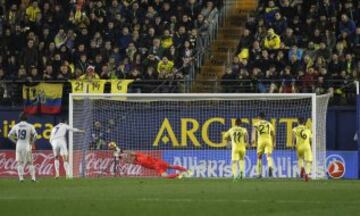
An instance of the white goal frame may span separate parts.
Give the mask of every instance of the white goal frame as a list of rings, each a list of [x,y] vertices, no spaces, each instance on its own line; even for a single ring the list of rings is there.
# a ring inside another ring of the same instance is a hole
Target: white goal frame
[[[315,143],[317,143],[317,100],[317,95],[314,93],[264,93],[206,93],[153,93],[145,94],[127,93],[123,94],[101,93],[69,93],[69,125],[73,128],[73,101],[75,97],[79,97],[110,98],[113,96],[120,97],[143,98],[147,98],[157,100],[164,98],[165,102],[170,100],[166,98],[172,98],[171,100],[175,100],[175,98],[184,99],[188,98],[192,98],[222,100],[236,100],[240,98],[249,98],[249,100],[258,98],[275,99],[290,99],[311,98],[311,105],[312,133],[313,134],[312,141],[312,150],[313,156],[312,171],[313,173],[318,173],[317,158],[317,149]],[[69,177],[72,178],[73,176],[73,132],[69,130]],[[312,177],[315,178],[319,178],[317,174]],[[326,133],[322,136],[324,136],[326,141]]]

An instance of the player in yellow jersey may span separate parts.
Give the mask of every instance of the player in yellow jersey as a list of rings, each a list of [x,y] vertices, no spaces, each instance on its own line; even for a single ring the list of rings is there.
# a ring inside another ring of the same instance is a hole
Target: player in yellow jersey
[[[268,176],[272,178],[273,172],[273,161],[271,156],[272,154],[273,149],[276,145],[276,139],[275,130],[273,126],[269,121],[265,120],[266,117],[264,112],[260,112],[258,117],[258,121],[253,125],[252,134],[252,145],[253,147],[257,147],[257,166],[256,166],[258,177],[261,178],[262,176],[262,156],[265,152],[266,156],[268,169]]]
[[[312,160],[313,158],[311,148],[312,133],[310,129],[308,129],[305,125],[305,119],[301,118],[299,118],[299,124],[297,127],[293,128],[293,143],[297,150],[298,164],[300,170],[300,176],[306,180],[304,181],[308,181],[308,177],[310,173],[311,169]],[[305,163],[305,169],[304,166],[304,161]]]
[[[236,125],[232,127],[224,134],[224,138],[228,141],[231,141],[232,153],[232,172],[234,179],[234,180],[245,177],[244,169],[245,171],[245,161],[244,161],[246,153],[246,148],[248,145],[248,133],[246,128],[239,126],[241,125],[241,121],[240,119],[236,119],[235,124]],[[238,169],[237,165],[239,165],[239,169],[240,171],[238,174]]]

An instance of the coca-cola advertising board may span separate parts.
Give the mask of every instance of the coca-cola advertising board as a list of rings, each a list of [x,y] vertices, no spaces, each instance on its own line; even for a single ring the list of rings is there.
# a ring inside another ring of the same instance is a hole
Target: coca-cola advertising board
[[[54,158],[52,152],[53,151],[34,151],[33,154],[33,161],[36,169],[36,173],[37,175],[46,176],[53,176],[55,172],[54,165],[53,160],[54,162]],[[15,159],[15,151],[11,150],[2,150],[4,151],[0,151],[0,176],[4,177],[17,176],[17,163]],[[29,174],[29,170],[27,165],[25,168],[25,175]],[[60,170],[62,175],[65,172],[61,166]]]
[[[100,150],[88,150],[85,154],[81,151],[74,151],[74,176],[89,176],[93,177],[100,176],[157,176],[158,174],[153,170],[148,169],[136,164],[126,163],[121,160],[116,162],[112,155],[112,151]],[[153,157],[161,159],[162,155],[161,151],[140,151]],[[85,166],[85,173],[83,167]]]
[[[157,176],[158,174],[152,170],[144,168],[138,165],[121,162],[117,162],[116,170],[114,167],[115,165],[115,161],[110,151],[86,151],[83,157],[75,158],[75,161],[80,161],[74,163],[74,174],[78,176],[83,175],[95,177],[98,176]],[[54,157],[52,151],[46,150],[41,151],[33,151],[33,160],[37,176],[54,176],[55,172],[54,165]],[[15,150],[4,150],[0,152],[0,177],[13,177],[17,176],[17,163],[15,159]],[[144,151],[154,157],[161,158],[161,151],[154,151],[148,152]],[[60,174],[64,176],[64,171],[62,166],[60,166]],[[28,165],[25,168],[25,175],[29,174]],[[81,156],[78,152],[74,152],[74,156]],[[86,171],[83,173],[83,167],[86,167]]]

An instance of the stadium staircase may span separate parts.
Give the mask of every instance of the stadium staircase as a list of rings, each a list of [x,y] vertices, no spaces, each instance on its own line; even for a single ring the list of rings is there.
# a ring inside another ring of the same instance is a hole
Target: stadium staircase
[[[205,93],[217,92],[219,87],[219,82],[217,82],[225,72],[225,68],[232,60],[234,52],[239,42],[247,16],[252,12],[256,10],[257,4],[257,0],[227,0],[228,8],[229,8],[226,14],[224,25],[218,29],[217,38],[212,43],[208,50],[206,50],[207,54],[205,58],[204,63],[200,70],[200,73],[196,75],[192,88],[192,92],[197,93]]]

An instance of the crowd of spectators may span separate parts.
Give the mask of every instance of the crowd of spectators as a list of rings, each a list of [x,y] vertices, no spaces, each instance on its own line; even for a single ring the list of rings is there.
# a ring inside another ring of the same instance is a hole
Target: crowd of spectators
[[[260,0],[256,13],[247,18],[246,24],[232,62],[228,67],[222,78],[225,91],[282,92],[286,93],[303,92],[315,92],[320,94],[330,91],[341,97],[345,97],[346,89],[353,80],[358,80],[360,73],[360,4],[358,0],[316,0],[312,1],[302,0]],[[249,90],[248,85],[241,88],[233,88],[234,81],[247,80],[253,88]],[[224,81],[229,79],[233,82]]]
[[[197,46],[203,42],[201,36],[208,34],[209,27],[222,7],[222,0],[43,0],[16,0],[10,1],[0,0],[0,80],[11,81],[33,82],[41,80],[46,81],[62,81],[72,79],[98,79],[167,80],[184,79],[190,72]],[[234,88],[234,82],[223,81],[224,91],[281,92],[310,92],[323,93],[331,91],[344,98],[346,89],[353,80],[358,80],[360,75],[360,3],[356,0],[260,0],[257,11],[248,17],[233,61],[226,70],[222,80],[247,81]],[[8,95],[6,85],[0,81],[0,97]]]
[[[218,8],[222,7],[222,0],[58,0],[16,0],[10,1],[0,0],[0,80],[21,81],[32,82],[41,80],[46,81],[54,81],[74,79],[90,79],[94,78],[111,79],[155,80],[182,79],[188,75],[196,52],[197,45],[202,42],[201,36],[207,34],[209,26],[218,13]]]

